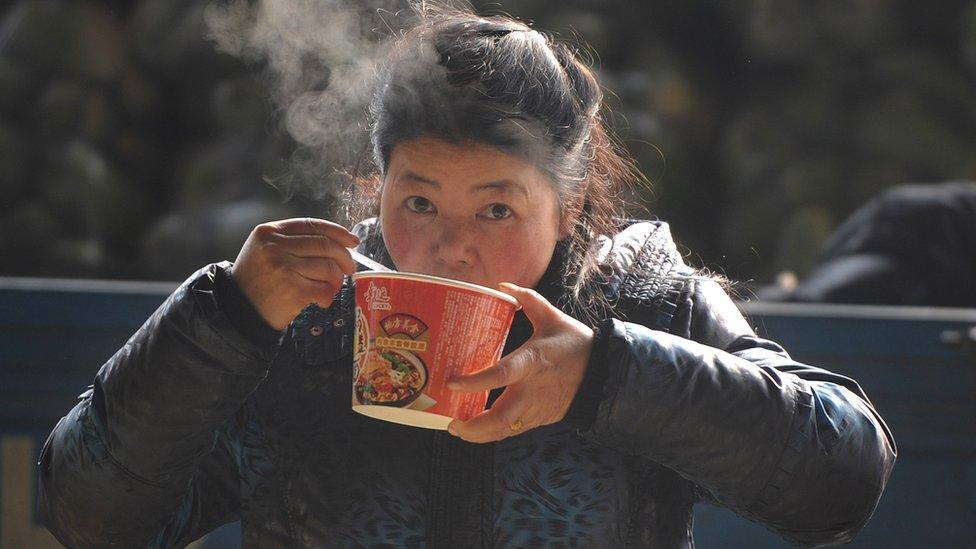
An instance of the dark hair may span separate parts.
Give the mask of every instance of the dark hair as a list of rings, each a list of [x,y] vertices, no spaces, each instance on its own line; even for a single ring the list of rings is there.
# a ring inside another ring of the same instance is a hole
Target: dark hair
[[[593,244],[599,234],[613,234],[624,212],[619,196],[623,189],[647,183],[631,158],[611,137],[600,114],[604,95],[594,75],[570,46],[557,42],[520,21],[504,16],[483,17],[465,9],[426,6],[417,25],[400,39],[381,72],[370,107],[372,155],[381,176],[386,170],[394,145],[419,136],[434,137],[453,142],[479,141],[528,160],[550,176],[559,197],[563,227],[568,232],[565,281],[577,304],[590,309],[587,297],[599,299],[602,293],[585,291],[598,272]]]

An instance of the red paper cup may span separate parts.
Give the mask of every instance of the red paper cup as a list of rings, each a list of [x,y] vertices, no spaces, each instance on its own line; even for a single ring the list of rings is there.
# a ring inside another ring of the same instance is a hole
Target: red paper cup
[[[356,290],[356,318],[353,365],[352,409],[364,415],[406,425],[444,430],[453,418],[467,420],[484,410],[489,391],[472,393],[450,391],[445,382],[453,376],[475,372],[492,365],[499,360],[518,305],[516,300],[505,293],[473,284],[431,276],[407,273],[367,271],[353,274]]]

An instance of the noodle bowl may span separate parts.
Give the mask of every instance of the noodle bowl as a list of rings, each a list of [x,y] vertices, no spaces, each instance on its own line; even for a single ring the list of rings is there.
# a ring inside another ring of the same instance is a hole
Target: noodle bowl
[[[366,271],[353,275],[356,287],[355,335],[353,345],[352,407],[354,411],[375,418],[418,427],[445,429],[453,418],[467,420],[484,411],[489,391],[455,392],[446,387],[451,377],[475,372],[492,365],[499,359],[518,304],[514,298],[502,292],[465,282],[412,273]]]

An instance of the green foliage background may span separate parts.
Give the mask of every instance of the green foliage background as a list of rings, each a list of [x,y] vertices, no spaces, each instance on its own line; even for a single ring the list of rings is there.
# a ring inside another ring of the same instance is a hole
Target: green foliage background
[[[482,12],[509,12],[564,40],[585,45],[609,94],[614,126],[654,186],[632,199],[669,223],[694,263],[758,285],[782,270],[807,271],[825,238],[854,208],[882,189],[901,183],[976,178],[976,2],[968,0],[926,2],[761,0],[721,1],[526,0],[475,3]],[[0,275],[118,278],[180,279],[207,262],[233,258],[251,227],[260,221],[293,215],[325,215],[329,202],[300,194],[287,200],[263,179],[283,173],[297,146],[278,129],[261,72],[217,51],[205,38],[204,3],[184,0],[85,2],[23,0],[0,10]]]

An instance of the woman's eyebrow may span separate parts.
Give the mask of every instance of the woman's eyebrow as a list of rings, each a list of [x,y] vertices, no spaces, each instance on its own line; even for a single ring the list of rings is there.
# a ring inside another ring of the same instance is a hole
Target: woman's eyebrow
[[[513,194],[514,193],[520,193],[527,199],[529,198],[529,194],[524,186],[511,180],[502,180],[490,182],[478,185],[472,188],[472,192],[484,190],[496,190],[505,193]]]
[[[472,193],[477,191],[492,190],[510,194],[521,194],[528,200],[529,194],[524,186],[514,181],[507,179],[483,183],[470,188]],[[428,185],[438,190],[441,190],[441,184],[436,181],[420,175],[407,169],[398,179],[421,184]]]
[[[417,174],[411,171],[407,170],[403,174],[399,179],[403,179],[432,186],[436,189],[440,190],[441,186],[438,182],[424,177]]]

